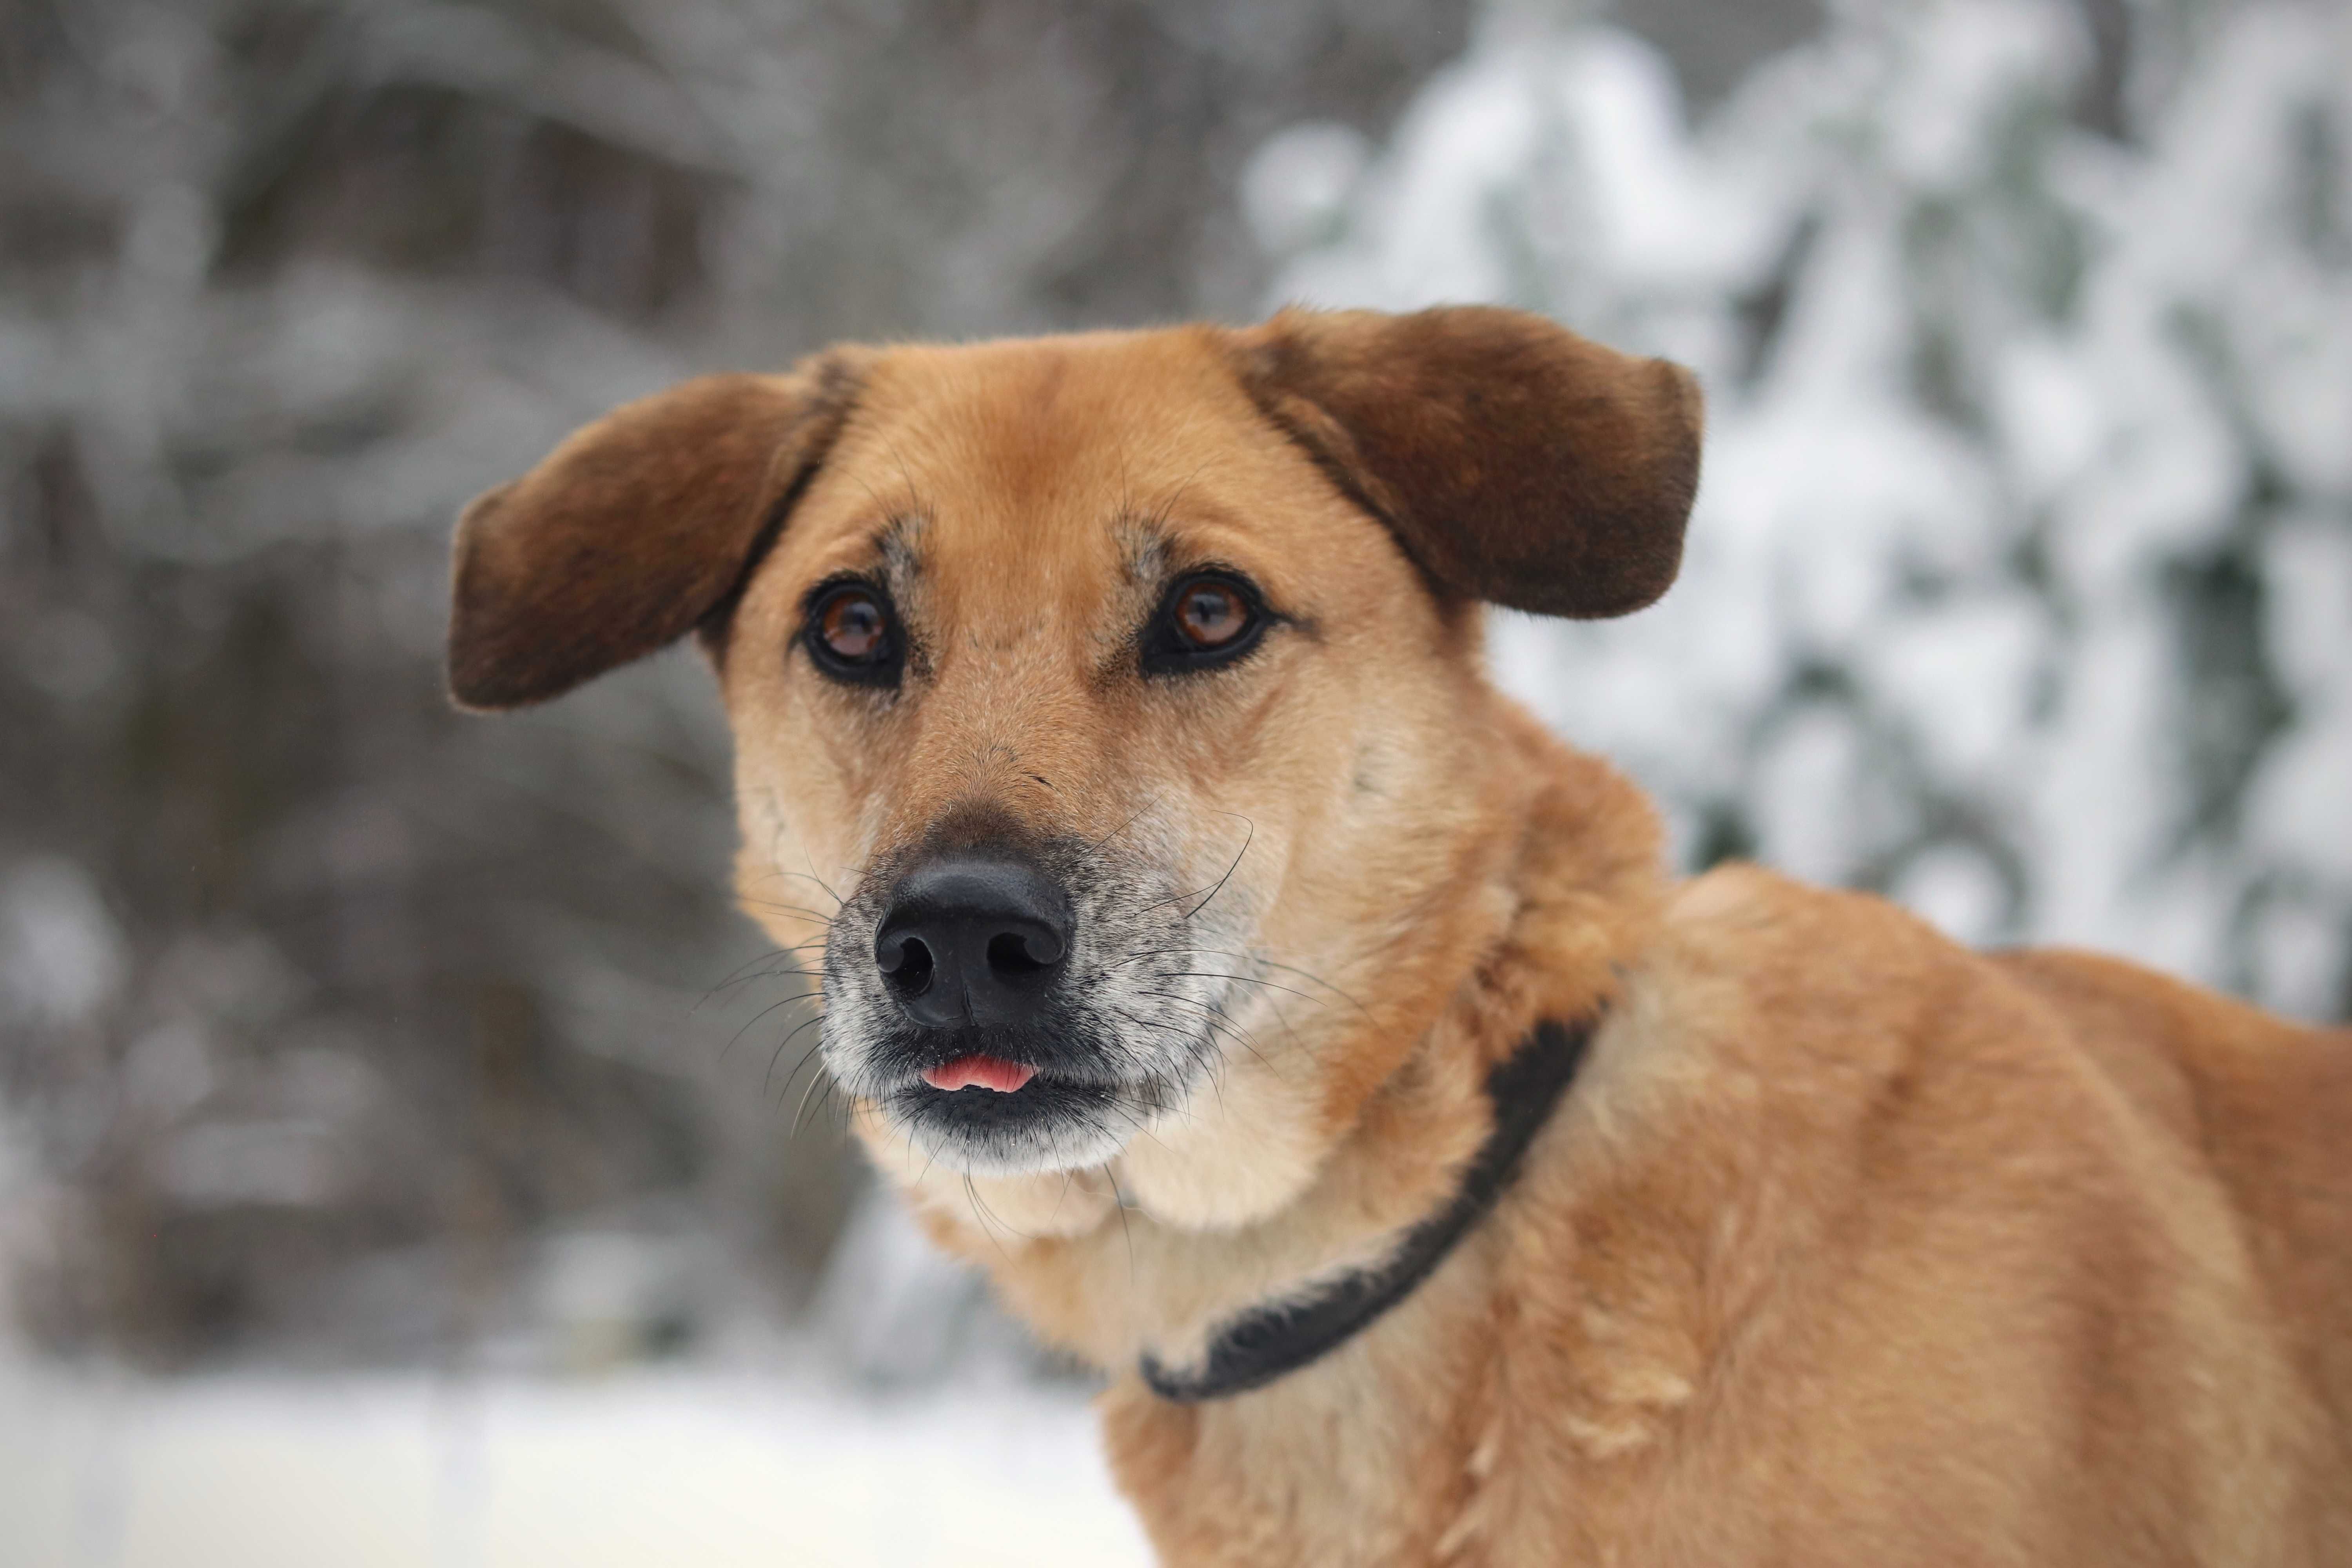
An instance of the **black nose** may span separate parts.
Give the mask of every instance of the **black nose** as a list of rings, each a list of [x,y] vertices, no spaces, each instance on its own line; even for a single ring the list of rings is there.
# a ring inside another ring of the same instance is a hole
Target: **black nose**
[[[874,957],[887,985],[905,1014],[919,1024],[936,1026],[1023,1024],[1034,1017],[1066,963],[1071,928],[1067,897],[1058,883],[1022,858],[958,850],[934,857],[906,875],[898,885],[877,931]]]

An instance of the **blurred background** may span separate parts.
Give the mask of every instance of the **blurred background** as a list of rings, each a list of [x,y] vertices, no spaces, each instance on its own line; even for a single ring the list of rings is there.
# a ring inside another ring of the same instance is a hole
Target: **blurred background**
[[[2316,1020],[2352,1015],[2352,10],[2338,0],[0,0],[0,1563],[533,1563],[1140,1561],[1093,1453],[1081,1379],[1045,1359],[874,1199],[789,1037],[805,989],[728,908],[727,742],[702,670],[674,652],[534,713],[492,722],[451,713],[439,688],[447,526],[457,506],[609,405],[704,369],[773,367],[833,339],[978,335],[1260,313],[1272,305],[1507,301],[1698,369],[1710,395],[1708,465],[1685,579],[1659,608],[1601,626],[1496,619],[1497,672],[1568,736],[1622,759],[1661,795],[1689,867],[1738,855],[1895,896],[1970,942],[2080,942],[2129,953]]]

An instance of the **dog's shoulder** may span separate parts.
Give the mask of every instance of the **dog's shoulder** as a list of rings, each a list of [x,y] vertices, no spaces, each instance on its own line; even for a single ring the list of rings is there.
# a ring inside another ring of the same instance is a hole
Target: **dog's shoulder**
[[[1880,1474],[2005,1474],[2020,1452],[2052,1474],[2076,1464],[2083,1442],[2137,1444],[2148,1480],[2179,1501],[2181,1530],[2259,1541],[2281,1498],[2326,1470],[2304,1386],[2341,1383],[2289,1370],[2340,1355],[2342,1312],[2314,1269],[2287,1286],[2274,1264],[2284,1246],[2315,1246],[2347,1213],[2320,1110],[2281,1104],[2295,1089],[2342,1104],[2342,1043],[2103,960],[1976,952],[1886,901],[1740,866],[1683,883],[1593,1044],[1592,1061],[1531,1180],[1509,1284],[1561,1443],[1597,1462],[1668,1449],[1670,1434],[1727,1431],[1706,1412],[1774,1410],[1782,1427],[1744,1433],[1792,1466],[1769,1497],[1701,1499],[1718,1521],[1772,1519],[1791,1501],[1863,1531],[1895,1528],[1841,1489],[1833,1464],[1809,1493],[1795,1456],[1867,1451]],[[2262,1497],[2221,1480],[2258,1450],[2280,1458]],[[1988,1491],[1982,1508],[2022,1517],[2033,1500]],[[2261,1215],[2305,1204],[2300,1230]],[[2302,1063],[2275,1075],[2263,1058]]]

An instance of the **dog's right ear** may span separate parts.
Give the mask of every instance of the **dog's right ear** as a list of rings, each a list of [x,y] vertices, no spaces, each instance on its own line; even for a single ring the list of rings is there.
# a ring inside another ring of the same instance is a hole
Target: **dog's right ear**
[[[1234,369],[1262,414],[1315,460],[1343,493],[1381,521],[1440,590],[1541,614],[1585,618],[1620,616],[1655,601],[1675,579],[1698,477],[1702,406],[1697,383],[1678,365],[1622,354],[1526,311],[1458,305],[1405,314],[1290,310],[1231,338]]]
[[[499,710],[550,700],[605,671],[661,648],[730,605],[831,445],[854,398],[862,361],[837,349],[784,375],[729,374],[702,377],[620,408],[575,433],[524,477],[481,495],[465,509],[457,527],[447,664],[449,689],[461,707]]]

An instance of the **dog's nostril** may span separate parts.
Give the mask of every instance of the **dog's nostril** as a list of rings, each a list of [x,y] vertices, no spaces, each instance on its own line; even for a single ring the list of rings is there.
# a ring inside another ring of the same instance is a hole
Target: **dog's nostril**
[[[935,961],[929,949],[921,939],[910,934],[896,934],[877,943],[876,953],[877,967],[904,994],[919,994],[927,988],[935,972]]]
[[[1013,976],[1030,974],[1047,967],[1059,957],[1059,946],[1045,934],[1006,931],[994,936],[986,946],[986,956],[992,969],[1000,973]],[[1041,946],[1051,948],[1050,952],[1040,953],[1034,950]]]

